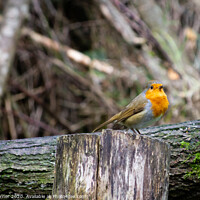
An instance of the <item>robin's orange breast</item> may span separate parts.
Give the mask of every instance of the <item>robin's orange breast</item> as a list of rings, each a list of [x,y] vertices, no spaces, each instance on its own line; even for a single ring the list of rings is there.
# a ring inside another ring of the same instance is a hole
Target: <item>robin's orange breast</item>
[[[164,115],[165,112],[167,111],[169,103],[167,97],[167,96],[162,88],[160,88],[161,84],[155,84],[153,92],[150,90],[149,89],[146,93],[146,98],[150,100],[152,105],[152,107],[151,107],[154,117],[158,117]]]

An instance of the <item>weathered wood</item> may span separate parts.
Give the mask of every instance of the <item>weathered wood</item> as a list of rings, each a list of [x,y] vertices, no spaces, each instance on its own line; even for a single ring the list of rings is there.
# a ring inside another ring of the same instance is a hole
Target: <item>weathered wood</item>
[[[56,142],[57,136],[52,137],[34,138],[20,140],[0,141],[0,194],[12,194],[16,193],[21,194],[51,194],[53,185],[54,175],[55,152]]]
[[[39,194],[51,194],[53,184],[56,143],[56,139],[60,136],[55,136],[53,137],[33,138],[20,140],[4,141],[0,141],[0,194],[19,193],[31,194],[36,191]],[[169,200],[180,199],[185,200],[200,199],[200,180],[195,172],[191,177],[186,176],[188,173],[193,172],[192,166],[194,157],[196,153],[200,152],[200,145],[195,146],[200,140],[200,120],[187,122],[177,124],[167,125],[145,129],[140,130],[142,134],[155,138],[161,139],[169,143],[171,147],[170,170]],[[186,142],[193,147],[189,150],[181,146],[181,142]],[[190,159],[186,158],[191,155]],[[199,161],[195,164],[199,165]]]
[[[88,199],[137,199],[144,200],[163,199],[163,200],[168,198],[169,171],[169,160],[170,154],[169,145],[161,141],[144,136],[130,134],[126,134],[122,131],[110,130],[108,129],[103,131],[103,133],[99,135],[94,134],[74,135],[63,136],[59,138],[55,170],[56,172],[53,191],[53,197],[60,200],[59,196],[72,197],[77,199],[81,197]]]
[[[200,151],[200,120],[195,121],[187,122],[177,124],[167,125],[155,127],[148,128],[141,131],[143,135],[144,134],[154,138],[161,138],[171,146],[170,169],[170,176],[169,195],[169,199],[177,200],[181,199],[186,200],[200,199],[200,186],[199,188],[200,182],[200,159],[198,159],[194,163],[194,159]],[[184,147],[183,143],[187,143],[185,144],[188,145],[188,149]],[[191,173],[194,173],[190,176],[187,176]],[[197,168],[197,170],[194,169]]]
[[[53,193],[54,199],[63,199],[58,197],[61,195],[65,196],[66,200],[68,198],[82,199],[80,198],[89,199],[96,199],[96,183],[97,179],[96,174],[98,162],[98,135],[80,134],[76,135],[70,135],[62,136],[58,139],[56,159],[56,168],[54,185],[53,189]]]
[[[98,199],[137,199],[144,200],[163,199],[163,200],[168,198],[169,170],[169,161],[170,153],[169,146],[165,143],[158,140],[152,139],[148,137],[138,135],[126,134],[121,131],[115,131],[108,130],[104,131],[100,141],[99,165],[98,190]]]

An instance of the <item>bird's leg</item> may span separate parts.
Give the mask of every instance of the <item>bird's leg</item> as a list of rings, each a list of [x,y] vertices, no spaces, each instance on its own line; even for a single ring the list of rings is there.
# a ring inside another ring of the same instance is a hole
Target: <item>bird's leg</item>
[[[140,135],[141,134],[139,130],[137,129],[132,129],[134,128],[130,129],[137,135],[139,134]]]
[[[131,128],[131,129],[133,132],[134,133],[137,135],[137,134],[136,130],[138,129],[135,129]]]
[[[138,129],[134,129],[136,130],[138,134],[141,134],[139,130]]]

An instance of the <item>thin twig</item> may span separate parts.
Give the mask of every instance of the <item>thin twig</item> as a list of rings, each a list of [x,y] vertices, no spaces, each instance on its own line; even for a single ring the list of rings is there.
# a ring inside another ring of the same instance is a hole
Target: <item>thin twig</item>
[[[30,92],[34,95],[36,95],[41,94],[45,92],[46,88],[42,86],[39,87],[34,89],[31,89]],[[27,97],[26,96],[24,93],[17,93],[19,94],[12,95],[12,100],[15,101],[15,102],[23,99]]]
[[[12,108],[10,99],[8,96],[5,100],[5,107],[7,114],[8,121],[9,127],[11,138],[12,139],[17,139],[17,134],[15,126],[15,122],[14,117],[12,112]]]
[[[34,101],[40,105],[55,119],[70,132],[71,132],[70,123],[67,121],[63,119],[56,115],[54,111],[50,110],[48,106],[38,97],[34,95],[28,91],[24,88],[17,84],[18,83],[11,82],[11,85],[19,90],[27,96],[31,97]]]
[[[28,116],[21,112],[12,111],[8,111],[4,109],[1,109],[1,112],[7,113],[8,115],[12,115],[17,117],[27,122],[28,122],[28,123],[41,128],[48,132],[53,133],[55,135],[57,135],[64,134],[64,133],[50,126],[45,123],[32,118]]]
[[[111,99],[106,98],[102,92],[102,91],[97,88],[99,87],[96,87],[89,81],[85,78],[76,73],[64,63],[61,60],[57,59],[49,59],[50,61],[72,77],[79,82],[81,86],[84,86],[90,90],[92,94],[93,94],[97,97],[101,104],[101,105],[105,107],[112,112],[112,114],[116,113],[116,107],[114,105],[113,101],[111,101]]]

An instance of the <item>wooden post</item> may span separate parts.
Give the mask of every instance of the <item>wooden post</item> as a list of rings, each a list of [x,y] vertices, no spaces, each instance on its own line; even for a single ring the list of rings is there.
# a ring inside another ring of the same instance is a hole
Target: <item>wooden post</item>
[[[58,140],[57,146],[56,163],[56,171],[53,188],[53,199],[66,199],[70,198],[77,199],[88,199],[87,196],[94,200],[96,197],[96,186],[97,178],[98,154],[99,136],[92,134],[77,134],[75,135],[71,135],[61,136]]]
[[[169,169],[169,162],[170,152],[169,145],[159,140],[144,136],[138,135],[134,135],[130,133],[126,134],[122,131],[104,130],[102,134],[90,134],[68,135],[60,137],[58,141],[57,150],[55,172],[56,170],[53,189],[53,199],[66,199],[70,198],[81,199],[124,199],[155,200],[153,199],[163,200],[168,199]]]

